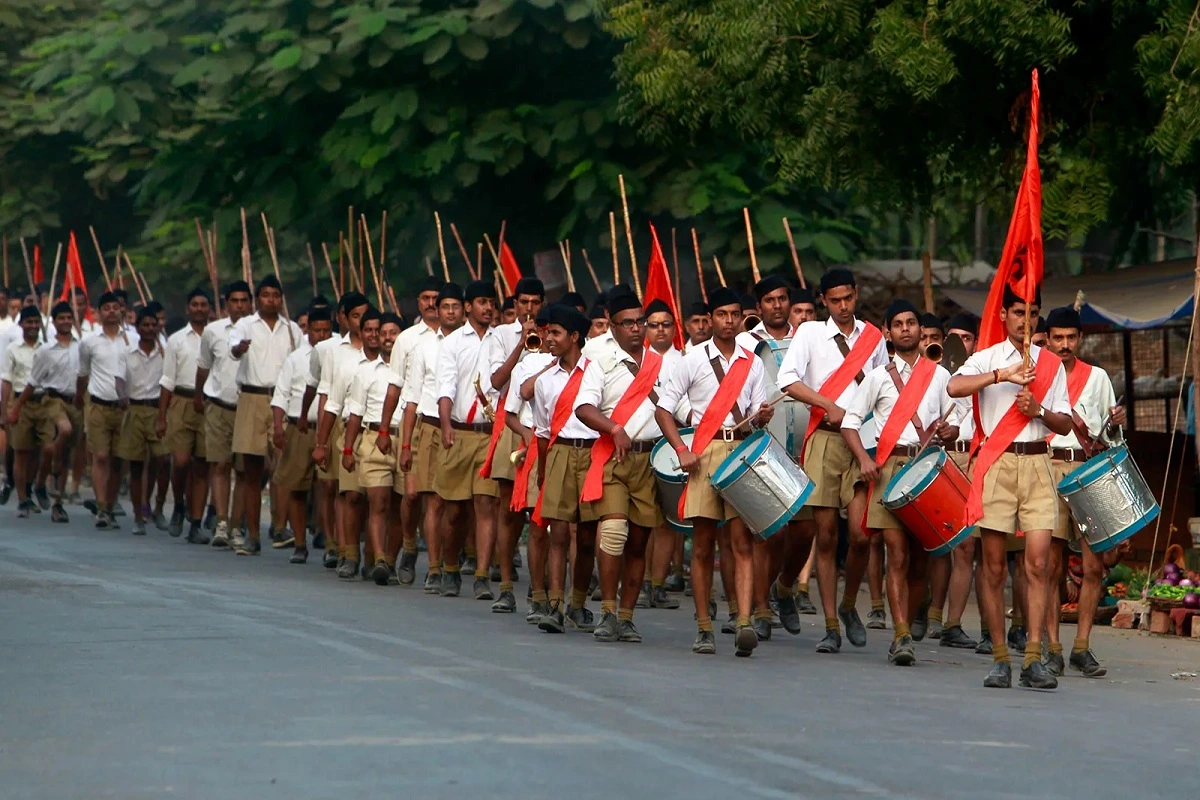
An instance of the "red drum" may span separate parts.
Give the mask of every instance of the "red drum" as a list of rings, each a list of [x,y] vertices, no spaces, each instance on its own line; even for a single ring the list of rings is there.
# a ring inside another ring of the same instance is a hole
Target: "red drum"
[[[971,534],[975,526],[961,527],[970,488],[969,479],[942,448],[929,448],[903,467],[885,487],[881,502],[917,539],[928,552],[934,555],[946,555]]]

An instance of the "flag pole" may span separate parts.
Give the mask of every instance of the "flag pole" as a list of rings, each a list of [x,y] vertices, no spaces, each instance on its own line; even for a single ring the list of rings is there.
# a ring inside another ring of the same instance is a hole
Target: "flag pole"
[[[790,225],[786,217],[782,221],[788,241],[790,252],[799,282],[799,288],[806,289],[806,281],[801,266]]]
[[[96,250],[103,273],[107,289],[111,290],[113,286],[99,242],[93,226],[89,226],[89,231]]]
[[[703,274],[702,263],[702,258],[696,230],[693,226],[691,233],[695,257],[699,286],[702,300],[707,304],[707,293]]]
[[[758,268],[751,224],[748,208],[743,208],[748,247],[753,279],[756,284],[761,281],[761,276]]]
[[[615,222],[615,214],[609,211],[610,233],[610,239],[614,287],[620,282],[619,275],[619,263],[617,237]]]
[[[602,288],[592,264],[590,262],[586,249],[581,249],[584,261],[588,271],[598,293],[602,292]]]
[[[682,307],[680,275],[677,242],[677,233],[676,228],[672,227],[672,254],[674,278],[674,287],[676,319],[682,324]]]
[[[636,295],[641,301],[642,297],[642,290],[636,258],[634,243],[632,237],[631,226],[623,175],[619,174],[619,185],[622,203],[625,231],[631,259],[631,267]]]
[[[448,264],[445,252],[443,235],[442,232],[442,227],[439,214],[435,210],[434,214],[440,260],[442,264],[445,281],[450,283],[451,279]],[[470,268],[468,264],[468,270],[470,273]]]

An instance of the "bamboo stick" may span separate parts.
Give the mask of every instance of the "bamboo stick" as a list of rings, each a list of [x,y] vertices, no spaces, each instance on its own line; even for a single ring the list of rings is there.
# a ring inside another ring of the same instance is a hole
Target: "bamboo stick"
[[[352,290],[365,294],[362,284],[358,281],[358,269],[353,259],[352,250],[352,243],[347,240],[343,234],[339,231],[339,246],[342,251],[346,253],[346,257],[349,267],[349,272],[352,279]]]
[[[493,271],[495,288],[498,296],[503,303],[503,298],[507,296],[504,292],[501,285],[499,270],[495,269]]]
[[[674,278],[674,292],[676,319],[682,320],[681,292],[680,285],[681,285],[677,244],[677,231],[673,226],[671,232],[672,255]]]
[[[931,253],[927,250],[922,253],[923,283],[923,291],[925,310],[928,313],[934,313],[934,301],[932,276]]]
[[[699,286],[702,300],[707,304],[707,293],[703,274],[701,253],[696,230],[693,226],[691,233],[696,264]]]
[[[640,283],[639,270],[637,264],[634,243],[632,237],[631,226],[623,175],[619,175],[619,185],[622,203],[625,230],[631,261],[631,267],[636,295],[641,301],[642,297],[642,288]]]
[[[374,258],[373,249],[367,221],[365,215],[360,216],[361,233],[362,239],[366,245],[368,260],[377,294],[380,309],[384,309],[384,294]]]
[[[403,317],[397,303],[394,291],[390,285],[387,288],[388,298],[393,312],[403,319]]]
[[[129,271],[136,290],[144,306],[148,301],[146,295],[140,283],[136,272],[128,255],[127,251],[122,253],[125,264]]]
[[[512,294],[515,287],[510,286],[508,282],[507,277],[504,273],[497,249],[493,245],[488,234],[485,231],[484,238],[490,253],[494,261],[496,270],[498,270],[502,284],[507,296]]]
[[[483,242],[477,242],[476,271],[477,276],[482,274],[483,250]]]
[[[93,227],[89,225],[89,231],[96,250],[105,280],[106,286],[108,290],[112,290],[112,284],[103,254],[102,250],[99,244],[98,239]]]
[[[790,252],[794,266],[799,282],[799,287],[803,289],[807,288],[805,278],[801,266],[790,225],[786,217],[782,220],[789,246]]]
[[[610,232],[610,241],[613,273],[614,287],[620,282],[619,277],[619,263],[615,215],[613,212],[609,212]]]
[[[274,274],[281,287],[281,295],[283,314],[285,320],[285,324],[290,324],[291,318],[286,297],[286,293],[282,291],[282,283],[281,274],[278,263],[273,231],[267,224],[265,213],[262,213],[262,218],[266,234],[269,256],[272,263]]]
[[[115,265],[113,279],[116,286],[124,291],[124,279],[122,273],[122,258],[123,248],[121,244],[118,244],[117,251],[115,257]]]
[[[589,259],[586,249],[581,249],[581,251],[585,264],[596,289],[597,293],[599,293],[603,291],[594,268]]]
[[[568,292],[575,292],[576,290],[570,263],[569,239],[567,242],[558,242],[561,258],[562,256],[567,279]]]
[[[335,298],[335,302],[340,302],[341,296],[330,257],[328,251],[326,243],[322,242],[321,247],[327,267],[328,272],[331,285]]]
[[[28,284],[28,291],[36,295],[30,262],[27,247],[23,237],[19,237]],[[22,303],[24,302],[24,297],[21,297]]]
[[[444,242],[439,214],[435,210],[434,214],[439,254],[443,268],[444,278],[447,282],[451,282],[450,274],[444,246]]]
[[[748,208],[743,208],[746,232],[753,279],[755,284],[761,281],[761,276],[758,269],[751,222]]]
[[[366,293],[365,289],[366,285],[365,281],[367,261],[363,256],[365,235],[361,224],[357,229],[358,243],[356,254],[359,272],[359,282],[361,287],[360,291],[365,295]]]
[[[451,223],[450,228],[461,255],[463,258],[469,274],[473,280],[479,280],[481,276],[476,274],[462,239],[457,230],[455,223]]]
[[[348,205],[347,221],[346,238],[348,251],[347,252],[347,260],[350,265],[352,272],[356,271],[355,262],[355,255],[353,247],[354,233],[354,207]]]
[[[241,208],[241,221],[243,237],[241,254],[242,258],[243,278],[249,285],[253,308],[254,288],[249,243],[248,232],[245,209]]]
[[[381,236],[379,262],[378,261],[381,282],[390,291],[390,287],[387,282],[386,269],[386,234],[387,210],[382,210],[381,227]],[[395,311],[398,315],[398,310]]]
[[[311,242],[306,242],[306,249],[310,264],[312,287],[314,298],[318,293],[318,287],[317,272],[314,254],[311,246]]]
[[[427,255],[425,258],[425,264],[428,276],[433,277],[434,273],[432,267],[431,259]]]
[[[715,268],[722,288],[727,286],[720,263],[716,255],[714,255],[713,259]]]
[[[4,286],[6,290],[9,285],[9,269],[8,246],[8,240],[5,234],[2,241],[3,278],[4,282]],[[7,313],[6,308],[3,313]]]
[[[345,290],[345,249],[343,243],[343,238],[341,232],[339,232],[338,240],[339,266],[339,272],[338,289],[337,293],[339,297]]]
[[[212,278],[214,293],[214,303],[216,304],[217,318],[222,318],[225,314],[219,286],[220,279],[217,258],[217,239],[216,224],[214,220],[212,227],[212,231],[208,234],[209,250],[212,260]]]
[[[49,315],[54,305],[54,290],[57,279],[60,263],[62,251],[62,243],[60,242],[57,246],[50,284],[47,292],[46,309],[46,314]]]

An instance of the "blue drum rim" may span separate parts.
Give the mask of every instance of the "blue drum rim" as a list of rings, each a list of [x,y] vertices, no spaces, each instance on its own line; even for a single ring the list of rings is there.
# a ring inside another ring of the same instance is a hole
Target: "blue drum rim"
[[[668,483],[685,484],[687,478],[686,473],[677,474],[665,474],[653,469],[654,458],[659,449],[669,447],[669,443],[664,436],[651,450],[651,469],[655,476]],[[694,428],[689,427],[687,428],[679,429],[679,434],[683,436],[690,433],[694,433]],[[689,526],[688,531],[693,530]]]
[[[880,501],[883,506],[889,510],[894,510],[894,507],[908,504],[917,496],[931,485],[940,469],[944,465],[947,458],[945,450],[935,447],[927,447],[897,472],[884,488]],[[905,502],[889,505],[887,499],[893,486],[914,464],[922,459],[928,452],[938,452],[938,459],[934,469],[918,484],[907,493],[901,496]]]
[[[953,537],[942,545],[935,549],[926,551],[931,555],[938,556],[948,555],[953,549],[961,544],[977,529],[977,525],[972,525],[963,528]]]
[[[765,540],[782,530],[788,523],[794,519],[811,495],[815,489],[815,484],[810,480],[808,484],[797,499],[789,506],[788,510],[762,532],[755,535]]]
[[[1138,533],[1157,518],[1161,512],[1159,504],[1155,503],[1151,509],[1142,517],[1119,531],[1115,534],[1106,538],[1104,547],[1098,549],[1093,547],[1092,552],[1097,554],[1106,552],[1117,546]]]
[[[1107,469],[1092,476],[1091,472],[1101,465],[1107,465],[1111,468],[1121,464],[1130,457],[1127,445],[1120,445],[1097,454],[1069,473],[1058,483],[1056,489],[1060,495],[1072,494],[1090,485],[1107,473]],[[1085,477],[1090,479],[1085,482]]]
[[[749,463],[757,460],[768,447],[771,436],[766,430],[759,430],[752,434],[735,448],[725,460],[734,463],[728,473],[723,475],[719,471],[711,478],[711,483],[714,489],[721,490],[735,482],[749,470]]]

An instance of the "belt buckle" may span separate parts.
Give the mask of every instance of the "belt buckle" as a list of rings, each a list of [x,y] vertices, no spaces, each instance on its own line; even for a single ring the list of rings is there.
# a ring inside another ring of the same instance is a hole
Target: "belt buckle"
[[[724,442],[729,443],[734,442],[734,429],[726,427],[721,429]]]

